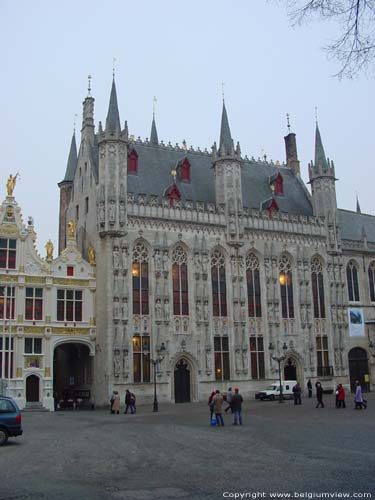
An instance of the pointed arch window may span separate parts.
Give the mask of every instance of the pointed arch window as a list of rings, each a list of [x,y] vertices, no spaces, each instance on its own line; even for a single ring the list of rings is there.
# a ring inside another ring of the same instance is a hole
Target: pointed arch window
[[[142,242],[138,242],[135,246],[133,250],[132,275],[133,299],[133,314],[140,314],[145,315],[149,314],[149,289],[148,264],[149,256],[147,247]]]
[[[188,287],[188,276],[187,255],[185,251],[181,246],[177,246],[173,251],[172,256],[172,275],[173,297],[173,311],[174,315],[189,315]]]
[[[211,266],[212,288],[213,316],[220,317],[226,317],[227,315],[226,283],[225,262],[225,257],[219,249],[215,249],[211,257]]]
[[[321,262],[319,258],[314,258],[311,262],[311,276],[312,288],[314,311],[314,318],[326,318],[325,311],[324,291],[323,276],[323,271]]]
[[[357,267],[354,261],[352,259],[348,264],[346,269],[347,277],[348,295],[349,301],[359,301],[360,299],[359,295],[358,278],[358,274]]]
[[[248,306],[248,317],[261,317],[261,295],[260,282],[259,265],[259,261],[257,257],[254,253],[249,253],[246,258],[246,274],[247,284]]]
[[[293,286],[292,266],[289,258],[284,254],[279,261],[279,278],[281,299],[282,313],[282,317],[286,319],[290,318],[294,318]]]
[[[129,152],[128,157],[128,163],[127,167],[128,173],[132,173],[136,174],[138,170],[138,155],[135,149],[134,148]]]
[[[368,271],[369,286],[370,294],[370,298],[371,302],[375,302],[375,261],[373,261],[372,263],[371,261]]]

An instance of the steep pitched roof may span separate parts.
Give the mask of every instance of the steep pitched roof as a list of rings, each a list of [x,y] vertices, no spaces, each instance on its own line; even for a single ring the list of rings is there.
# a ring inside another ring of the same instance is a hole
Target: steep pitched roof
[[[107,116],[106,121],[106,132],[111,131],[109,132],[114,132],[121,129],[120,124],[120,120],[118,107],[117,98],[116,87],[114,78],[113,78],[111,91],[109,104]]]
[[[158,138],[156,126],[155,121],[155,116],[153,116],[151,131],[150,140],[151,144],[158,145]]]
[[[220,137],[219,148],[219,152],[221,156],[224,156],[232,154],[234,150],[234,145],[231,134],[227,113],[224,101],[223,100],[223,105],[221,123]]]
[[[316,125],[315,146],[315,166],[320,166],[324,168],[324,169],[328,169],[328,165],[320,133],[319,128],[317,123]]]
[[[369,242],[375,242],[375,216],[342,209],[338,209],[338,218],[341,229],[342,238],[347,240],[362,241],[363,237],[363,231],[364,231]]]
[[[74,175],[76,170],[78,157],[77,154],[77,149],[76,145],[75,132],[73,132],[69,154],[67,164],[65,176],[62,182],[72,182],[74,178]]]

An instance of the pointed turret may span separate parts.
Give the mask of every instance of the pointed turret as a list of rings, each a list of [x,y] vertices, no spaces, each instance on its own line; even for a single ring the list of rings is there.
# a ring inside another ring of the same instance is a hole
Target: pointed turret
[[[72,136],[70,150],[68,158],[65,176],[62,182],[72,182],[74,179],[74,175],[76,170],[78,157],[77,156],[77,151],[75,135],[75,131],[74,131]]]
[[[116,132],[116,131],[120,132],[121,128],[120,124],[120,120],[117,99],[117,95],[116,90],[115,79],[113,78],[109,105],[108,112],[106,120],[106,132]]]
[[[324,169],[328,169],[328,164],[320,134],[319,128],[317,122],[316,124],[315,145],[315,166],[320,167]]]
[[[356,201],[356,211],[357,213],[361,213],[361,210],[358,198],[358,196],[357,194]]]
[[[158,137],[155,120],[155,114],[153,114],[152,126],[151,128],[150,143],[156,145],[158,145]]]
[[[234,156],[234,145],[230,129],[227,113],[224,100],[223,105],[221,123],[220,139],[219,146],[219,154],[221,157],[228,156]]]

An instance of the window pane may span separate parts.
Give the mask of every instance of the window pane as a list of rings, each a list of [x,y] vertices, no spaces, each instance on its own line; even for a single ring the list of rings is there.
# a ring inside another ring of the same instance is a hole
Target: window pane
[[[73,290],[66,290],[66,299],[69,300],[73,300]]]
[[[215,380],[222,380],[222,370],[221,355],[219,352],[215,352],[214,356],[215,364]]]
[[[33,352],[32,347],[32,343],[33,339],[31,338],[25,338],[25,353],[31,353]]]
[[[58,301],[57,304],[57,320],[60,321],[64,321],[64,306],[65,302],[63,301]]]
[[[137,383],[141,382],[141,354],[139,353],[134,353],[133,356],[133,366],[134,382]]]
[[[64,299],[65,295],[64,290],[58,290],[57,293],[57,298],[60,299]]]
[[[34,353],[39,354],[43,353],[42,352],[42,339],[38,338],[35,338],[34,341]]]
[[[222,350],[224,351],[228,351],[229,349],[229,341],[228,337],[222,337]]]
[[[229,353],[227,352],[222,354],[223,358],[223,380],[229,380],[230,378],[229,356]]]

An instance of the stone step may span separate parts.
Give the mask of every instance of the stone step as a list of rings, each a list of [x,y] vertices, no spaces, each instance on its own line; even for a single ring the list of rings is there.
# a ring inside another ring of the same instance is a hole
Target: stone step
[[[24,412],[48,412],[49,410],[47,408],[43,407],[42,403],[38,402],[28,402],[24,408],[23,409]]]

